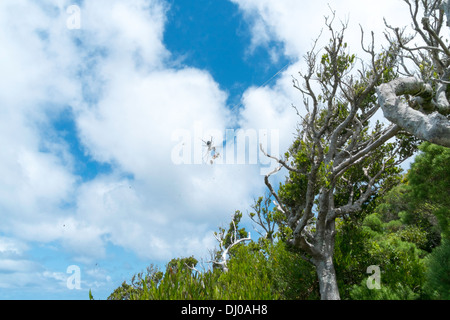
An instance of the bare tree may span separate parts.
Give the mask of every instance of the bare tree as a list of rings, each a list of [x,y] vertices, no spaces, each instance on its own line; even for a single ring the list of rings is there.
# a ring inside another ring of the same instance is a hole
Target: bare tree
[[[265,183],[275,199],[276,209],[285,216],[285,223],[292,232],[286,236],[288,243],[304,251],[303,259],[312,263],[316,267],[322,299],[340,299],[333,261],[337,218],[346,218],[363,209],[381,187],[386,189],[392,177],[398,173],[398,165],[411,155],[412,149],[405,148],[408,144],[395,136],[402,133],[401,127],[395,123],[387,126],[380,123],[370,123],[380,106],[377,102],[376,89],[381,83],[388,82],[394,78],[399,49],[393,42],[382,54],[375,54],[373,35],[369,46],[364,45],[364,32],[361,41],[363,50],[368,54],[367,62],[361,61],[360,69],[354,70],[358,60],[355,55],[349,53],[343,37],[348,24],[341,22],[342,28],[336,31],[333,26],[334,12],[332,19],[326,19],[325,23],[331,35],[328,45],[321,52],[315,49],[317,41],[312,50],[305,55],[307,69],[305,73],[300,73],[301,81],[293,79],[294,87],[301,92],[306,110],[306,116],[295,107],[300,118],[298,134],[288,153],[283,158],[268,154],[261,147],[262,153],[280,163],[277,168],[265,176]],[[286,182],[276,193],[270,182],[270,176],[278,172],[281,168],[286,168],[290,174]]]
[[[401,50],[399,57],[403,70],[401,70],[402,77],[380,85],[377,89],[380,104],[386,118],[421,139],[450,148],[450,105],[449,101],[450,93],[449,87],[450,81],[450,55],[449,40],[450,14],[450,1],[436,0],[404,0],[409,7],[414,34],[406,35],[406,28],[401,29],[393,27],[384,22],[390,31],[389,40],[399,46]],[[412,42],[418,40],[423,44],[411,44]],[[447,23],[443,25],[446,17]]]
[[[242,242],[251,241],[251,235],[249,232],[247,236],[243,237],[243,230],[238,230],[236,224],[239,223],[240,219],[242,215],[238,210],[233,216],[230,226],[229,230],[227,232],[224,228],[220,228],[219,232],[214,232],[214,238],[218,241],[219,245],[219,249],[216,253],[216,259],[209,261],[216,265],[221,265],[223,272],[228,272],[228,267],[227,263],[230,251],[232,248]]]

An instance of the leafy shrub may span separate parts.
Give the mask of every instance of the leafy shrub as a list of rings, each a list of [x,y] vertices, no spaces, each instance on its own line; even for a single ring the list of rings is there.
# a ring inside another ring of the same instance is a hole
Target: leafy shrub
[[[371,214],[366,217],[363,222],[363,226],[369,227],[372,230],[376,232],[382,232],[383,230],[383,224],[378,214],[374,213],[375,214]]]
[[[414,292],[411,288],[400,283],[398,283],[392,286],[381,285],[381,289],[369,289],[367,285],[365,280],[363,280],[360,285],[354,285],[351,291],[350,290],[350,295],[353,300],[414,300],[418,298],[419,294]]]
[[[428,268],[426,274],[426,278],[425,291],[429,294],[430,298],[437,299],[441,299],[450,300],[450,240],[445,240],[447,241],[443,241],[442,245],[434,249],[432,253],[428,256],[427,260],[427,264]]]

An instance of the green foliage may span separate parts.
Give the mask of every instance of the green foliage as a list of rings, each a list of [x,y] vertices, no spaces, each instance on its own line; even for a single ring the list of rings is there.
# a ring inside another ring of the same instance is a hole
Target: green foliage
[[[350,291],[350,295],[351,299],[356,300],[415,300],[419,298],[419,294],[414,292],[410,287],[406,286],[401,283],[397,283],[391,287],[389,286],[383,286],[379,289],[369,289],[366,283],[366,280],[364,280],[358,285],[354,285]]]
[[[290,163],[292,167],[302,168],[305,173],[290,172],[288,181],[284,184],[280,184],[278,194],[283,203],[290,207],[295,207],[301,205],[306,195],[308,179],[306,173],[310,170],[312,161],[308,151],[311,147],[310,145],[298,139],[297,139],[292,146],[286,156],[286,157],[291,159]]]
[[[371,261],[383,270],[382,281],[384,285],[381,291],[373,292],[362,286],[355,286],[351,291],[351,298],[403,299],[412,297],[426,299],[448,299],[450,290],[450,251],[447,239],[441,246],[441,233],[443,238],[448,239],[449,234],[450,208],[450,149],[427,143],[423,143],[419,148],[421,152],[415,159],[402,184],[392,189],[377,207],[374,213],[366,217],[363,223],[371,235],[370,242]],[[428,252],[432,253],[426,256]],[[401,287],[397,283],[401,283]]]
[[[258,300],[277,299],[281,296],[275,289],[272,264],[270,254],[272,250],[270,241],[261,241],[261,245],[256,243],[251,243],[247,245],[243,243],[233,246],[229,252],[228,271],[224,272],[222,268],[212,268],[202,271],[196,269],[198,262],[194,257],[172,259],[166,266],[165,272],[160,271],[152,265],[148,268],[146,273],[139,273],[131,278],[131,284],[124,283],[114,291],[108,299],[115,300],[178,300],[231,299],[235,300],[246,299]],[[248,236],[246,230],[238,226],[242,216],[240,212],[236,211],[233,217],[228,230],[220,228],[219,232],[223,237],[226,248],[235,240]],[[216,252],[215,256],[219,257],[222,252]]]
[[[283,219],[279,212],[270,210],[271,196],[265,198],[259,197],[255,202],[255,203],[252,207],[253,211],[249,213],[249,217],[258,225],[264,229],[265,234],[261,234],[264,238],[273,243],[274,238],[274,234],[277,221]]]
[[[274,285],[281,298],[279,299],[294,300],[315,300],[320,299],[319,290],[319,285],[314,266],[301,258],[301,253],[295,248],[287,247],[285,243],[280,241],[269,248],[271,248],[269,256],[270,258],[272,268]]]
[[[425,290],[430,298],[450,300],[450,241],[447,240],[442,243],[442,245],[434,249],[433,251],[427,259],[427,267],[426,277],[427,281],[425,286]]]
[[[290,285],[282,271],[278,267],[278,261],[287,255],[279,245],[275,250],[270,243],[264,251],[256,244],[250,245],[240,245],[233,248],[234,253],[228,264],[229,272],[224,272],[219,269],[213,269],[202,272],[189,268],[184,264],[187,259],[174,259],[168,264],[165,272],[161,278],[155,279],[155,274],[161,275],[155,270],[149,267],[149,271],[143,278],[141,273],[137,277],[140,281],[135,281],[133,277],[131,286],[125,283],[114,291],[108,299],[113,300],[202,300],[208,299],[219,300],[223,299],[232,300],[269,300],[285,298],[289,293],[285,295],[280,291],[287,290]],[[281,283],[280,279],[286,281]]]
[[[218,279],[218,285],[221,289],[219,295],[214,297],[215,299],[248,300],[269,300],[276,299],[280,296],[275,292],[273,282],[273,276],[270,263],[261,251],[253,249],[249,246],[239,246],[234,249],[234,257],[228,262],[229,271],[221,273]]]
[[[163,277],[159,283],[152,281],[143,281],[141,294],[131,297],[132,300],[136,299],[145,300],[201,300],[206,299],[211,294],[209,290],[211,289],[210,283],[214,281],[214,274],[206,274],[205,276],[201,276],[201,274],[190,269],[180,261],[177,261],[176,267],[168,267]]]
[[[392,226],[392,222],[395,222],[398,226],[398,234],[401,240],[407,242],[413,243],[414,244],[419,248],[424,248],[427,242],[427,233],[418,226],[405,226],[404,228],[400,221],[396,220],[397,221],[393,221],[390,223]]]
[[[334,257],[334,263],[341,299],[349,299],[350,297],[349,293],[353,285],[358,284],[367,276],[366,270],[371,258],[367,244],[367,240],[371,235],[362,227],[350,220],[345,221],[341,220],[337,220],[337,229]]]
[[[396,284],[399,283],[412,289],[413,291],[418,292],[424,283],[425,277],[425,265],[423,259],[423,252],[416,247],[413,243],[402,241],[396,234],[388,234],[372,240],[368,242],[368,251],[371,256],[370,261],[367,261],[368,265],[376,265],[380,267],[382,274],[381,278],[382,284],[394,288]]]
[[[340,294],[342,299],[380,299],[413,297],[420,297],[421,289],[425,280],[425,266],[423,258],[424,252],[416,247],[414,243],[406,241],[398,234],[390,232],[399,226],[400,220],[393,220],[388,224],[383,223],[379,215],[374,213],[367,216],[360,226],[352,220],[338,221],[334,259],[335,268],[339,285]],[[372,265],[377,266],[381,269],[381,282],[382,290],[378,292],[373,292],[366,287],[367,273],[367,268]]]
[[[153,285],[157,285],[163,277],[163,273],[154,265],[152,264],[148,267],[147,267],[145,272],[141,272],[134,275],[133,276],[129,284],[124,281],[120,287],[116,288],[113,292],[108,298],[108,300],[129,300],[143,293],[143,285],[145,284],[146,287]]]
[[[168,263],[164,273],[160,271],[152,266],[147,269],[147,273],[143,276],[142,273],[132,277],[131,284],[123,283],[121,287],[117,288],[108,298],[110,300],[199,300],[210,299],[213,295],[216,288],[217,276],[216,272],[209,272],[201,273],[193,270],[185,264],[188,261],[192,262],[192,256],[191,258],[173,259]]]
[[[167,269],[176,272],[181,268],[183,269],[190,268],[194,268],[197,264],[198,262],[199,261],[192,256],[191,257],[185,258],[175,258],[170,261],[167,265]]]
[[[346,43],[341,45],[340,50],[336,50],[335,48],[330,48],[336,45],[331,41],[329,47],[324,48],[328,53],[323,54],[321,58],[320,70],[316,75],[325,82],[334,77],[341,77],[351,68],[355,61],[356,55],[352,54],[345,53],[344,51],[347,47]]]
[[[364,241],[364,249],[369,255],[366,259],[366,266],[373,265],[379,266],[381,270],[382,291],[369,293],[368,288],[363,288],[359,285],[354,284],[350,291],[350,297],[360,299],[368,298],[385,299],[403,299],[421,296],[422,288],[424,284],[426,267],[424,261],[426,252],[422,250],[427,242],[427,232],[419,225],[410,220],[399,218],[406,215],[404,211],[398,210],[411,209],[408,203],[409,195],[407,185],[399,185],[388,192],[379,205],[375,208],[373,213],[364,218],[362,225],[367,237]]]
[[[378,214],[374,213],[365,218],[363,222],[363,225],[369,228],[373,231],[378,232],[382,232],[383,230],[383,224]]]
[[[414,163],[412,163],[408,177],[413,197],[414,203],[421,203],[426,202],[431,203],[434,207],[433,214],[437,217],[443,236],[450,240],[450,153],[450,149],[426,142],[419,147],[420,153],[415,159]]]
[[[414,200],[411,186],[408,180],[408,175],[406,175],[402,183],[391,190],[384,196],[383,200],[375,209],[374,215],[379,219],[377,226],[372,225],[374,217],[368,216],[364,221],[364,225],[371,228],[371,230],[379,232],[383,231],[387,233],[396,233],[402,240],[414,243],[421,249],[429,252],[440,243],[440,230],[435,216],[433,213],[436,207],[429,202],[418,202]]]

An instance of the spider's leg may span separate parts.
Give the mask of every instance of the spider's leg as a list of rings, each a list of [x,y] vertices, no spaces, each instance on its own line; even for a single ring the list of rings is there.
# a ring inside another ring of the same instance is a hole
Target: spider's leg
[[[207,149],[206,152],[204,150],[203,154],[203,158],[202,156],[203,163],[206,163],[207,161],[208,155],[208,151]]]

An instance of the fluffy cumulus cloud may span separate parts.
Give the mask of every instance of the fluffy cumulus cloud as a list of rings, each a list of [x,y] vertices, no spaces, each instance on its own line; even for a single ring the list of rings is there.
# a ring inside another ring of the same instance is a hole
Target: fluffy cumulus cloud
[[[17,224],[33,224],[53,218],[54,209],[70,198],[77,180],[69,171],[70,161],[66,146],[54,144],[54,141],[43,141],[40,133],[42,126],[49,120],[47,116],[61,111],[64,104],[72,100],[78,94],[77,85],[63,73],[71,67],[69,46],[70,42],[64,34],[64,29],[57,26],[66,20],[54,16],[55,12],[47,12],[35,2],[19,1],[5,1],[0,4],[0,23],[1,27],[0,40],[4,49],[0,54],[0,88],[0,142],[2,146],[2,156],[0,160],[0,172],[2,179],[0,186],[0,212],[3,232],[10,230],[23,234]],[[44,149],[53,149],[54,152],[45,152]]]

